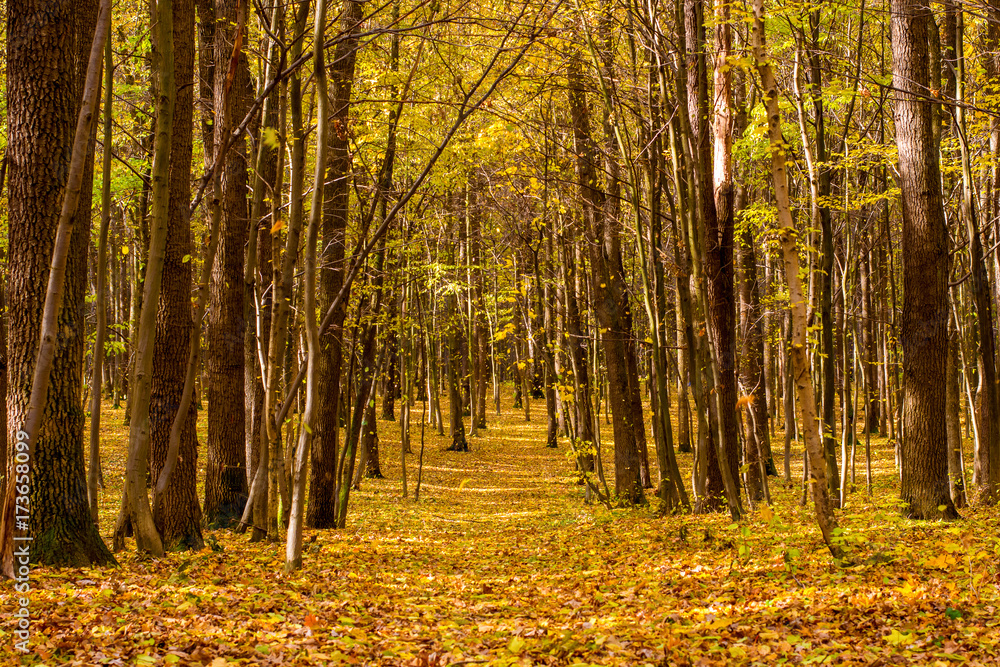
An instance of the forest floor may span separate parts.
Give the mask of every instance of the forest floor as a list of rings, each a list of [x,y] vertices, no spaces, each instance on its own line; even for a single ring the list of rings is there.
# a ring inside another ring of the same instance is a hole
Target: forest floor
[[[413,501],[418,457],[407,457],[410,498],[401,498],[398,422],[379,421],[384,480],[366,480],[352,498],[347,531],[307,531],[303,570],[282,575],[284,544],[256,543],[225,529],[205,532],[212,548],[154,559],[136,554],[133,543],[118,557],[121,568],[32,571],[32,655],[20,659],[27,665],[290,665],[351,664],[394,665],[566,665],[884,664],[983,665],[1000,663],[999,521],[996,512],[962,510],[965,518],[952,524],[912,522],[899,518],[893,456],[885,438],[872,438],[875,467],[874,496],[865,495],[862,440],[858,458],[858,486],[839,515],[852,564],[837,566],[823,547],[809,507],[801,507],[801,484],[771,479],[773,511],[760,507],[737,526],[724,515],[659,517],[655,507],[610,510],[583,502],[583,488],[572,481],[564,440],[558,449],[544,448],[543,404],[536,401],[528,424],[506,395],[502,416],[489,415],[489,429],[471,441],[471,453],[444,452],[447,440],[428,427],[420,501]],[[119,501],[125,456],[122,411],[108,408],[104,418],[107,490],[102,495],[101,530],[108,540]],[[17,665],[9,619],[0,625],[0,663]],[[414,451],[420,447],[419,403],[413,416]],[[12,619],[10,582],[3,587],[5,618]],[[801,453],[796,449],[792,479],[801,480]],[[780,436],[775,441],[775,463],[781,471]],[[691,454],[681,454],[681,465],[690,471]],[[605,464],[613,480],[609,446]]]

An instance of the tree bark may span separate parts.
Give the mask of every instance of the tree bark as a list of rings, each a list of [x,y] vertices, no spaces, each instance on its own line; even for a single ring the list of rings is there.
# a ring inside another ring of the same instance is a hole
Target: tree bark
[[[248,217],[247,150],[245,138],[236,142],[224,159],[222,183],[220,244],[213,269],[208,324],[208,417],[207,451],[204,512],[209,526],[227,526],[241,516],[248,494],[246,475],[244,381],[245,368],[244,347],[245,328],[244,256],[248,235]],[[226,79],[230,71],[229,66],[217,66],[214,71],[215,127],[236,127],[249,111],[250,78],[246,55],[242,48],[245,37],[246,5],[239,0],[217,0],[214,53],[218,55],[236,52],[232,81],[226,97]],[[216,134],[215,145],[220,146],[226,139]]]
[[[95,523],[98,524],[98,488],[101,475],[100,462],[100,429],[102,398],[103,374],[105,363],[105,345],[107,334],[107,246],[111,217],[111,193],[113,80],[112,39],[109,31],[105,51],[104,71],[105,81],[105,93],[103,115],[101,219],[97,252],[95,299],[97,319],[92,361],[89,448],[89,456],[87,486],[91,515]],[[0,460],[6,461],[6,451]]]
[[[170,431],[180,403],[187,374],[191,343],[191,331],[194,326],[191,300],[192,286],[192,244],[190,224],[187,213],[191,195],[194,89],[194,0],[172,0],[174,27],[174,61],[177,89],[170,153],[169,191],[169,213],[162,281],[153,351],[152,392],[150,402],[150,422],[152,479],[157,480],[167,458]],[[198,445],[196,431],[197,409],[192,403],[184,417],[176,467],[164,492],[153,508],[153,518],[166,550],[182,547],[197,551],[204,546],[201,528],[202,515],[196,489]]]
[[[950,317],[946,385],[946,423],[948,454],[948,468],[951,497],[957,509],[965,506],[964,474],[962,468],[962,439],[960,417],[961,391],[959,381],[959,333],[954,317]]]
[[[641,449],[646,441],[641,414],[635,415],[630,380],[634,381],[638,393],[638,371],[634,345],[631,345],[632,323],[625,284],[617,220],[605,212],[606,193],[597,184],[597,148],[590,134],[589,112],[582,80],[575,57],[571,56],[569,66],[569,96],[577,156],[577,176],[583,207],[583,215],[591,262],[591,290],[594,309],[601,327],[601,337],[607,370],[615,447],[615,490],[621,502],[628,505],[646,504],[641,475]]]
[[[893,79],[895,90],[894,119],[899,157],[899,181],[903,216],[902,251],[904,300],[901,331],[903,350],[904,394],[901,495],[904,515],[916,519],[952,519],[958,517],[949,490],[945,420],[945,399],[948,319],[948,235],[942,203],[938,151],[933,142],[933,105],[924,98],[929,85],[928,26],[931,16],[927,0],[891,0]]]
[[[702,225],[707,327],[712,354],[709,372],[713,374],[714,390],[710,399],[714,403],[717,422],[712,426],[715,445],[708,448],[708,472],[707,507],[720,506],[727,493],[727,479],[739,481],[739,460],[737,440],[735,357],[735,317],[733,243],[734,226],[732,181],[729,77],[718,72],[726,68],[717,67],[716,97],[722,96],[717,104],[715,130],[717,151],[713,157],[714,173],[707,168],[711,149],[708,121],[710,117],[707,84],[706,47],[703,0],[685,0],[686,55],[693,64],[688,69],[688,111],[695,161],[702,167],[696,170],[699,216]],[[728,53],[727,21],[719,26],[721,53]],[[732,482],[732,498],[730,504],[739,503],[739,486]]]
[[[349,149],[349,115],[357,52],[359,45],[357,34],[363,14],[363,4],[357,0],[346,0],[340,18],[340,39],[329,64],[331,127],[329,131],[323,219],[322,224],[321,288],[320,307],[324,313],[341,290],[347,269],[345,262],[346,231],[349,214],[352,161]],[[319,408],[316,439],[312,448],[311,473],[306,523],[313,528],[334,528],[336,523],[334,498],[335,480],[339,450],[343,324],[348,309],[346,296],[338,306],[330,328],[321,332],[321,354],[318,393],[325,398]]]
[[[94,141],[92,129],[79,118],[97,14],[97,1],[79,2],[17,2],[8,6],[7,64],[9,188],[8,192],[10,257],[8,287],[7,441],[14,444],[27,419],[42,336],[43,308],[60,219],[65,216],[72,234],[62,241],[70,248],[62,265],[65,277],[58,282],[64,305],[50,314],[59,336],[52,335],[49,382],[44,404],[36,406],[45,423],[30,440],[30,516],[26,533],[32,537],[31,560],[50,566],[88,566],[115,563],[90,516],[86,484],[81,397],[87,249],[89,239]],[[14,486],[8,485],[1,530],[4,575],[13,576]],[[82,151],[76,203],[70,209],[64,195],[71,190],[71,148]],[[98,57],[93,100],[98,96],[100,61]],[[11,466],[11,482],[28,473]]]
[[[806,302],[799,273],[800,268],[795,229],[791,211],[786,170],[785,142],[782,136],[777,86],[766,54],[763,0],[754,0],[753,7],[754,18],[752,55],[761,80],[767,117],[772,177],[780,227],[779,234],[789,295],[791,324],[790,356],[799,409],[808,460],[808,471],[817,520],[824,541],[834,558],[843,558],[843,551],[835,539],[838,524],[832,510],[829,488],[825,479],[826,467],[821,436],[815,425],[817,416],[814,391],[808,357]]]

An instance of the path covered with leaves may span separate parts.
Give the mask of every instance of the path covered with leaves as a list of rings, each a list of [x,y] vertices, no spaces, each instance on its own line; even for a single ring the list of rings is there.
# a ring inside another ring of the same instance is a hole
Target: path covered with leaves
[[[34,570],[31,599],[34,654],[23,663],[57,665],[236,664],[521,665],[618,664],[622,665],[827,664],[996,664],[1000,659],[997,514],[977,511],[955,524],[918,524],[900,519],[895,508],[891,450],[878,439],[875,497],[866,498],[861,478],[841,517],[852,565],[837,567],[823,548],[808,509],[800,506],[801,490],[772,479],[773,511],[761,507],[739,526],[719,515],[658,517],[654,508],[612,511],[582,504],[583,489],[571,481],[565,443],[557,450],[545,449],[541,421],[523,422],[523,413],[509,410],[462,454],[443,451],[448,441],[428,428],[420,502],[413,502],[417,456],[408,457],[410,499],[401,498],[397,423],[379,422],[384,480],[367,480],[354,496],[347,531],[307,531],[303,571],[282,575],[283,544],[248,544],[248,537],[223,530],[205,533],[213,547],[154,560],[130,550],[119,555],[121,569]],[[124,450],[105,461],[109,489],[102,496],[102,533],[109,534],[120,495]],[[0,629],[0,663],[16,663],[9,612]],[[120,410],[105,419],[109,444],[124,448]],[[12,593],[9,581],[2,588],[8,612]],[[419,450],[419,417],[414,418],[415,448]],[[680,455],[689,470],[691,455]]]

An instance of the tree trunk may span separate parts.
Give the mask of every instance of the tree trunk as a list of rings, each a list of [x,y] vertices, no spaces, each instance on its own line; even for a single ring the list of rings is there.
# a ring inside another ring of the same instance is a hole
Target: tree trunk
[[[946,387],[946,423],[948,454],[948,469],[951,497],[957,509],[965,506],[964,474],[962,468],[962,451],[963,441],[961,432],[960,415],[961,392],[959,382],[959,332],[955,322],[955,317],[950,317]]]
[[[735,358],[733,237],[734,233],[731,162],[731,137],[729,133],[730,97],[728,75],[722,74],[716,84],[716,96],[723,95],[717,110],[716,136],[717,152],[714,156],[715,175],[708,170],[711,148],[708,122],[710,117],[707,85],[706,47],[703,0],[685,0],[686,57],[692,62],[688,70],[687,105],[696,170],[693,177],[698,180],[696,191],[701,199],[697,203],[703,238],[704,273],[706,306],[705,314],[712,354],[708,372],[713,376],[707,388],[712,388],[709,399],[714,405],[715,419],[711,436],[715,446],[708,447],[708,482],[706,507],[720,506],[727,495],[733,495],[728,504],[739,506],[739,459],[737,443]],[[724,35],[722,51],[727,54],[729,37]],[[724,24],[719,31],[727,35]]]
[[[834,558],[842,558],[843,551],[835,539],[837,526],[825,477],[826,467],[821,436],[816,426],[815,396],[808,360],[806,302],[799,274],[800,268],[796,236],[789,199],[786,169],[785,143],[782,135],[777,86],[769,64],[765,48],[764,17],[763,0],[754,0],[753,57],[761,79],[767,116],[772,178],[781,229],[780,238],[790,305],[791,328],[790,356],[797,397],[808,461],[808,471],[818,525],[827,546]]]
[[[904,397],[901,495],[904,515],[916,519],[957,518],[957,513],[951,499],[947,466],[947,443],[945,423],[945,399],[947,348],[948,307],[948,235],[942,203],[938,151],[933,142],[933,105],[924,98],[929,82],[928,53],[930,10],[926,0],[892,0],[892,25],[893,77],[895,89],[894,119],[899,157],[899,180],[903,217],[903,284],[904,301],[901,336],[903,348]]]
[[[21,2],[8,4],[7,66],[9,191],[9,276],[7,288],[9,321],[7,412],[7,442],[13,443],[26,418],[35,367],[49,271],[69,168],[97,11],[97,1],[78,2]],[[87,494],[81,398],[87,246],[89,241],[93,160],[92,136],[84,164],[78,203],[72,216],[72,233],[65,265],[64,307],[58,310],[58,336],[44,411],[46,428],[38,433],[30,461],[29,532],[33,540],[31,560],[45,565],[82,567],[114,563],[90,515]],[[4,574],[13,575],[12,544],[13,493],[3,517]],[[14,476],[24,472],[13,467]]]
[[[327,144],[329,132],[328,92],[324,49],[314,49],[313,59],[317,94],[316,156],[310,214],[305,241],[303,287],[307,357],[305,409],[303,416],[303,426],[297,446],[294,450],[291,471],[292,490],[286,544],[285,571],[290,572],[302,567],[302,549],[306,494],[307,466],[310,459],[310,449],[315,439],[321,417],[317,406],[320,369],[320,334],[317,319],[318,264],[317,259],[317,244],[323,215]],[[326,3],[321,2],[316,8],[314,24],[314,42],[320,45],[325,41],[326,15]]]
[[[170,430],[180,403],[187,373],[192,327],[192,264],[189,260],[193,249],[187,210],[190,202],[193,128],[194,34],[194,5],[192,0],[173,0],[175,76],[177,95],[170,152],[169,198],[170,202],[163,275],[156,326],[150,406],[150,422],[152,479],[158,479],[167,456]],[[167,487],[153,510],[154,521],[167,551],[179,546],[196,551],[202,548],[201,513],[196,487],[198,445],[196,431],[197,410],[192,403],[182,425],[178,460]]]
[[[100,430],[103,378],[105,363],[105,345],[107,333],[107,249],[111,215],[111,194],[113,81],[112,38],[109,30],[105,53],[104,70],[105,90],[103,123],[101,219],[97,251],[97,261],[95,295],[96,323],[95,340],[92,357],[89,451],[87,486],[91,515],[95,523],[98,524],[98,488],[101,475],[100,456]],[[0,461],[6,461],[6,452],[3,456]]]
[[[741,274],[739,283],[740,293],[741,362],[740,378],[745,396],[749,397],[744,422],[745,461],[752,462],[747,472],[749,494],[753,494],[752,500],[759,501],[763,494],[763,484],[757,464],[758,458],[757,453],[758,445],[766,457],[770,452],[767,406],[764,375],[762,365],[764,357],[763,340],[763,324],[764,314],[761,306],[753,236],[749,227],[745,226],[739,247],[739,255]],[[763,461],[768,473],[774,470],[773,460]]]
[[[321,288],[320,307],[324,313],[342,288],[347,268],[344,260],[349,209],[352,162],[349,148],[348,121],[358,45],[357,34],[363,14],[363,3],[356,0],[346,0],[340,18],[340,38],[329,64],[331,126],[328,138],[327,166],[322,227]],[[308,509],[306,523],[313,528],[333,528],[336,524],[334,494],[339,445],[341,400],[340,386],[343,357],[342,340],[348,300],[345,296],[338,306],[330,328],[321,332],[321,353],[318,392],[323,398],[317,424],[317,434],[312,451]]]
[[[448,451],[469,452],[469,447],[465,432],[463,418],[463,404],[461,390],[461,380],[459,376],[463,356],[461,341],[465,329],[462,325],[457,296],[452,293],[446,297],[447,337],[446,351],[448,355],[447,364],[451,441]]]
[[[632,388],[638,394],[638,371],[635,349],[631,342],[632,322],[627,296],[617,220],[605,212],[606,193],[599,188],[597,178],[597,148],[590,134],[590,121],[585,92],[576,57],[571,56],[569,67],[569,97],[577,156],[577,178],[583,204],[583,216],[591,258],[591,289],[594,309],[602,331],[601,335],[609,383],[609,400],[612,411],[615,448],[615,490],[621,502],[628,505],[646,504],[641,475],[641,449],[646,445],[642,414],[634,411]]]
[[[213,269],[208,324],[208,417],[207,451],[204,512],[209,526],[227,526],[241,516],[247,497],[245,434],[245,372],[244,341],[245,329],[244,258],[249,226],[247,167],[248,156],[246,140],[237,141],[226,156],[222,182],[220,243]],[[217,0],[214,51],[219,62],[235,52],[234,77],[226,99],[226,78],[230,69],[229,63],[215,67],[215,127],[237,127],[248,111],[251,86],[246,54],[242,47],[245,38],[246,4],[240,0]],[[225,137],[214,136],[215,146],[221,145]]]

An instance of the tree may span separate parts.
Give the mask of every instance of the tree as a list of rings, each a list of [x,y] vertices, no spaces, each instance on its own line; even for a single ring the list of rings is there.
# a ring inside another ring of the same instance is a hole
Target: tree
[[[150,402],[151,459],[152,479],[158,480],[167,458],[171,428],[180,405],[185,383],[194,324],[191,299],[192,283],[192,243],[188,208],[190,203],[194,98],[194,0],[171,0],[173,8],[173,43],[176,95],[170,150],[169,188],[169,212],[162,280],[153,350],[152,391]],[[166,488],[153,507],[153,518],[166,549],[181,545],[197,552],[203,545],[201,522],[202,515],[196,488],[198,447],[196,428],[197,410],[191,401],[183,419],[177,463]]]
[[[8,5],[7,75],[9,144],[9,218],[8,342],[7,441],[14,444],[29,415],[38,353],[43,342],[50,346],[48,392],[43,405],[34,406],[41,421],[30,443],[30,486],[28,531],[33,539],[31,555],[39,563],[56,566],[106,565],[114,562],[90,515],[85,474],[82,407],[80,403],[85,330],[83,312],[93,173],[93,140],[87,123],[76,135],[97,18],[97,1],[81,2],[21,2]],[[70,248],[62,263],[66,277],[55,286],[62,291],[64,308],[45,309],[50,265],[62,217],[73,236],[59,240]],[[13,484],[8,484],[3,519],[3,569],[12,577]],[[71,177],[76,177],[78,203],[65,202],[63,216],[59,212]],[[94,85],[88,90],[97,104],[102,40],[99,45]],[[42,335],[43,311],[59,329]],[[8,451],[8,469],[15,474],[13,446]],[[82,158],[72,162],[72,153]]]
[[[245,364],[244,351],[245,314],[244,255],[248,234],[248,217],[247,152],[245,139],[240,139],[225,158],[221,204],[222,215],[221,240],[213,269],[208,327],[208,430],[204,511],[209,525],[227,525],[241,514],[248,495],[246,475],[244,381]],[[246,54],[243,47],[245,37],[246,3],[238,0],[216,0],[215,11],[217,18],[213,47],[217,65],[214,70],[215,127],[233,127],[239,124],[248,112],[251,86]],[[215,146],[221,145],[226,139],[219,132],[214,137]],[[228,99],[225,95],[227,77],[232,77]],[[232,61],[225,64],[222,58],[231,53]]]
[[[901,498],[905,515],[916,519],[957,518],[957,513],[950,495],[947,461],[945,396],[948,335],[948,234],[942,201],[938,150],[933,141],[933,103],[926,97],[929,85],[928,23],[933,19],[926,0],[892,0],[893,84],[896,90],[893,112],[899,158],[899,178],[903,223],[903,302],[902,331],[904,394]]]
[[[363,3],[356,0],[346,0],[339,21],[341,36],[329,64],[331,128],[328,137],[327,166],[322,227],[323,251],[321,257],[322,270],[319,277],[321,288],[320,307],[325,311],[336,298],[345,282],[346,230],[350,211],[351,159],[348,130],[352,87],[354,79],[363,7]],[[336,310],[330,327],[320,332],[322,343],[318,392],[325,398],[319,408],[317,439],[311,453],[311,475],[306,523],[313,528],[334,528],[336,523],[334,495],[339,447],[343,325],[349,299],[343,298]]]
[[[809,480],[818,524],[824,540],[834,558],[841,558],[845,553],[834,539],[838,531],[826,478],[826,467],[821,435],[815,426],[817,417],[813,383],[808,362],[806,300],[799,274],[800,265],[795,230],[788,193],[785,144],[781,131],[777,86],[766,52],[763,0],[754,0],[753,9],[754,19],[752,45],[752,54],[764,94],[772,177],[780,227],[778,231],[790,301],[791,336],[789,353],[792,363],[790,375],[794,380],[796,395],[808,459]]]
[[[601,327],[601,337],[607,368],[615,447],[615,490],[622,502],[637,505],[646,503],[640,474],[641,464],[640,450],[645,444],[642,414],[634,411],[630,382],[638,383],[637,362],[632,338],[632,320],[625,289],[625,280],[617,218],[606,211],[607,195],[598,182],[597,146],[590,134],[590,114],[579,66],[571,55],[568,71],[568,93],[577,159],[577,175],[585,233],[590,256],[593,307]]]

